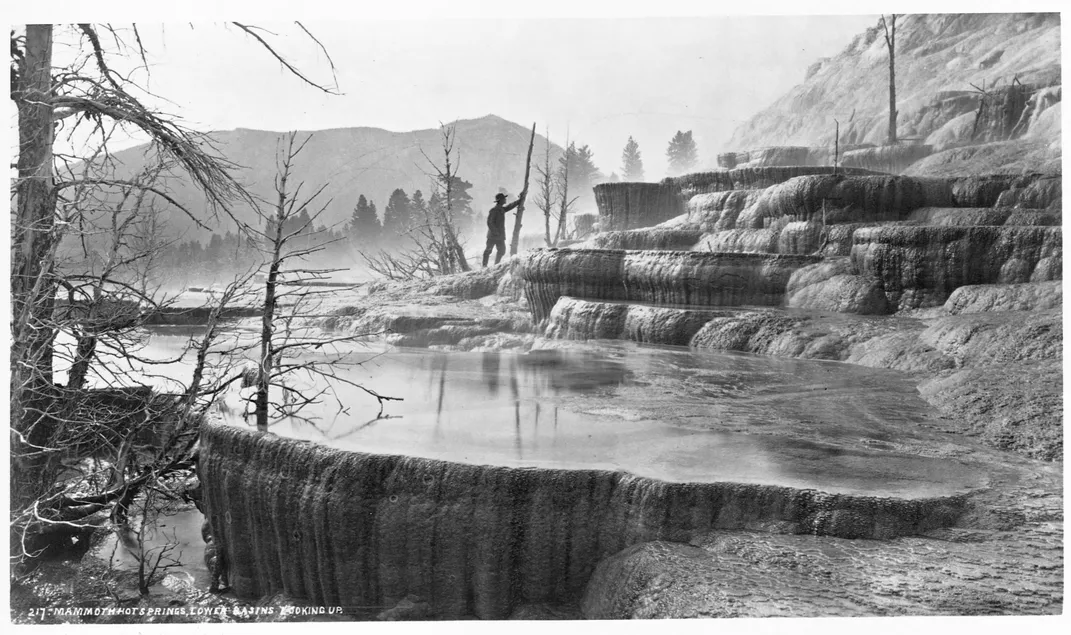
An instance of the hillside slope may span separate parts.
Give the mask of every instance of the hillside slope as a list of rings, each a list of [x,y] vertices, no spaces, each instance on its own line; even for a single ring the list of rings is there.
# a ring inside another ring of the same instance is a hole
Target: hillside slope
[[[441,166],[444,161],[440,129],[399,132],[363,127],[316,131],[296,162],[291,183],[306,182],[302,192],[310,192],[327,182],[321,201],[331,200],[321,218],[325,224],[344,223],[349,217],[361,193],[375,203],[381,218],[391,192],[400,187],[410,195],[419,188],[427,201],[432,191],[431,176],[435,171],[424,154]],[[473,210],[480,213],[493,206],[493,197],[501,187],[515,197],[523,185],[524,171],[530,129],[493,115],[456,122],[454,167],[460,177],[472,183]],[[276,173],[276,151],[282,133],[267,131],[238,129],[211,134],[217,152],[240,167],[235,173],[237,179],[255,195],[269,200],[273,199],[273,184]],[[192,210],[205,213],[204,197],[186,178],[178,174],[167,186],[175,199]],[[199,229],[181,213],[173,209],[167,213],[168,234],[206,239],[209,233]],[[115,153],[120,172],[134,173],[145,165],[147,145]],[[537,133],[533,161],[545,152],[547,140]],[[251,209],[235,209],[237,216],[244,221],[253,220]],[[551,143],[552,160],[561,155],[562,149]],[[219,233],[234,229],[220,225]]]
[[[1009,86],[1015,79],[1024,84],[1041,86],[1060,85],[1060,19],[1058,14],[937,14],[901,16],[897,21],[896,46],[896,75],[899,137],[924,140],[953,119],[971,111],[972,84],[989,89]],[[818,61],[809,69],[806,80],[738,128],[725,149],[740,150],[771,146],[802,146],[833,145],[834,119],[840,120],[841,144],[880,144],[885,141],[888,127],[888,55],[882,27],[878,24],[857,36],[837,57]]]

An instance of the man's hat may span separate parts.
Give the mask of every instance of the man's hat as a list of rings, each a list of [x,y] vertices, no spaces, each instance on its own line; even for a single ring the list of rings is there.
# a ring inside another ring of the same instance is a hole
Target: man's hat
[[[506,195],[502,193],[499,193],[495,195],[495,202],[507,200],[506,199]]]

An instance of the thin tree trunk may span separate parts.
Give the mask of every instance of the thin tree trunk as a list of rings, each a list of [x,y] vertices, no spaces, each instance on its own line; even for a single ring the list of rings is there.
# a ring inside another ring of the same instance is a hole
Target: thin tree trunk
[[[262,318],[261,348],[255,401],[256,428],[261,431],[268,431],[268,421],[269,393],[274,353],[272,343],[274,314],[276,301],[276,287],[280,267],[283,227],[285,219],[286,185],[289,171],[284,169],[280,177],[278,192],[279,197],[276,212],[272,251],[272,258],[265,286],[265,297]]]
[[[446,172],[446,209],[444,223],[444,235],[446,239],[449,258],[462,273],[470,270],[464,251],[454,230],[452,203],[452,181],[453,175],[450,168],[449,156],[447,153]],[[454,267],[451,263],[449,272],[454,273]]]
[[[835,119],[835,144],[834,167],[834,175],[838,174],[839,154],[839,121]]]
[[[897,119],[896,98],[895,75],[895,66],[894,49],[890,47],[889,76],[889,109],[890,113],[889,118],[889,127],[888,136],[890,145],[897,143]]]
[[[520,233],[521,231],[525,200],[522,196],[517,208],[510,249],[510,255],[516,255],[518,252]],[[536,122],[533,126],[527,155],[524,182],[522,192],[527,193],[529,183],[531,159],[534,146],[534,139],[536,131]]]
[[[897,116],[895,86],[895,50],[896,14],[892,14],[891,19],[891,26],[882,18],[883,26],[885,30],[885,38],[889,55],[889,113],[888,136],[888,144],[892,145],[897,143]]]
[[[90,365],[95,354],[97,342],[97,336],[86,334],[78,337],[74,361],[69,372],[67,387],[70,390],[79,390],[84,387],[87,378]]]
[[[543,179],[541,186],[542,210],[544,212],[545,228],[545,245],[548,249],[553,246],[551,238],[550,220],[553,203],[553,175],[551,167],[550,154],[550,150],[549,125],[545,130],[545,137],[546,141],[544,166],[541,175]]]
[[[561,203],[556,234],[554,244],[557,245],[563,239],[564,235],[568,210],[568,176],[567,171],[562,181]]]

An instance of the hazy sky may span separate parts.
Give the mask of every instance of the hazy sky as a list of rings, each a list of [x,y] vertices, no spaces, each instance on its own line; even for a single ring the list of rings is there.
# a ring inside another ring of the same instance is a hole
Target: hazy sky
[[[216,130],[243,127],[274,130],[372,126],[398,131],[435,127],[438,123],[495,114],[524,125],[549,126],[551,139],[562,144],[567,136],[592,147],[597,164],[606,172],[619,169],[621,150],[631,134],[641,146],[650,176],[662,176],[665,147],[676,129],[693,130],[701,152],[708,155],[729,136],[735,126],[804,78],[805,69],[819,57],[838,53],[856,33],[876,22],[873,16],[842,17],[780,17],[522,20],[518,19],[310,22],[305,25],[319,38],[335,63],[341,97],[326,96],[290,77],[241,33],[216,25],[157,28],[149,45],[159,64],[153,71],[153,88],[179,102],[190,121]],[[327,59],[294,28],[279,24],[295,63],[315,77],[330,80]]]
[[[620,171],[622,149],[631,134],[640,145],[649,179],[663,176],[666,144],[676,130],[693,130],[704,164],[714,158],[736,126],[802,80],[807,67],[820,57],[835,55],[859,32],[876,23],[877,15],[731,16],[710,14],[718,9],[648,3],[638,12],[634,3],[601,3],[602,10],[572,10],[552,2],[547,14],[567,17],[535,20],[531,8],[506,18],[503,3],[455,2],[448,5],[422,5],[420,10],[404,11],[405,2],[376,13],[321,9],[303,23],[319,38],[335,63],[340,96],[328,96],[290,76],[248,36],[220,22],[140,22],[139,27],[148,54],[150,90],[172,102],[164,108],[182,115],[190,126],[208,131],[240,127],[280,131],[366,126],[402,131],[434,127],[443,122],[495,114],[525,126],[535,122],[559,145],[569,138],[591,146],[597,166],[605,172]],[[272,42],[304,73],[327,84],[333,80],[325,55],[294,24],[261,19],[256,11],[247,21],[273,30]],[[110,21],[141,19],[134,10]],[[679,17],[635,17],[662,11]],[[785,5],[784,11],[805,11],[804,5]]]

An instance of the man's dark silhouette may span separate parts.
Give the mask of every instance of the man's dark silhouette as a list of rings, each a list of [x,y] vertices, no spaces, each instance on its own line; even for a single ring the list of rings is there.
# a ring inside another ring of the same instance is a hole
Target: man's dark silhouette
[[[497,249],[495,264],[500,262],[506,250],[506,244],[505,213],[514,209],[524,197],[525,193],[523,191],[520,198],[509,205],[504,205],[507,196],[501,193],[495,195],[496,206],[489,211],[487,223],[488,228],[486,248],[483,254],[483,266],[486,267],[492,250]]]

